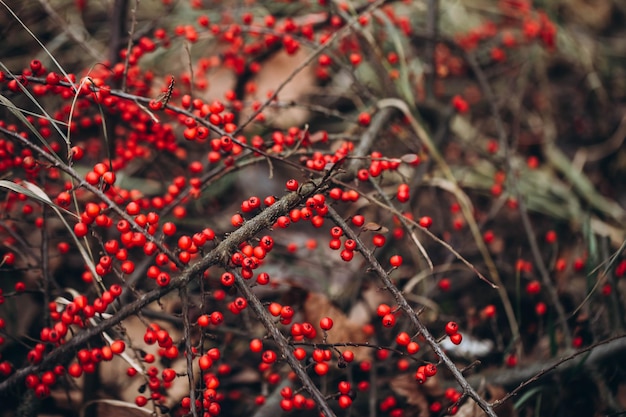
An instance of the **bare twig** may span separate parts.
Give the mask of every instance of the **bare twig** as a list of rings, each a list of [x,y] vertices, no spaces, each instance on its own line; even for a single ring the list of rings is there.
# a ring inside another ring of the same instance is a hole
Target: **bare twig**
[[[233,134],[234,137],[240,132],[260,114],[278,95],[295,76],[305,68],[336,40],[340,38],[353,29],[354,26],[359,24],[358,16],[355,16],[342,28],[329,37],[326,43],[319,46],[299,65],[291,73],[274,91],[272,95],[255,111],[250,115],[248,119],[239,125],[237,130]],[[369,14],[374,10],[382,5],[386,0],[377,0],[370,5],[359,15],[365,15]]]
[[[495,121],[499,139],[500,146],[504,152],[504,160],[507,170],[507,178],[511,185],[515,196],[518,202],[519,211],[522,221],[529,243],[535,264],[536,264],[544,285],[548,290],[551,300],[555,307],[561,323],[566,346],[571,346],[572,338],[566,319],[565,311],[559,299],[558,294],[554,285],[551,281],[545,263],[542,258],[526,207],[525,203],[519,189],[516,176],[512,169],[510,162],[510,150],[508,144],[507,135],[501,115],[498,101],[482,69],[472,53],[466,53],[465,58],[474,72],[487,101],[489,103],[492,115]]]
[[[132,46],[133,40],[133,36],[135,32],[137,21],[136,14],[139,6],[140,0],[136,0],[131,10],[131,25],[128,34],[128,41],[127,45],[125,58],[124,63],[124,69],[122,77],[122,90],[126,92],[127,79],[127,75],[129,67],[129,61],[131,53]]]
[[[599,342],[561,358],[552,360],[545,363],[535,363],[512,370],[508,369],[504,371],[488,372],[480,375],[480,379],[488,378],[494,384],[505,386],[509,386],[517,384],[520,385],[501,399],[493,403],[493,407],[497,408],[517,394],[529,385],[537,381],[547,374],[553,371],[564,372],[575,367],[579,367],[581,363],[570,362],[576,358],[584,354],[590,354],[583,361],[583,366],[590,368],[594,368],[602,361],[614,355],[622,354],[626,349],[626,335],[620,335]],[[478,382],[477,378],[471,377],[468,380]]]
[[[362,254],[385,287],[393,296],[400,309],[405,313],[415,328],[424,338],[436,354],[450,371],[465,393],[474,400],[489,417],[497,417],[491,406],[481,397],[467,381],[463,375],[439,345],[435,338],[421,321],[416,313],[409,304],[398,288],[393,283],[386,272],[375,257],[365,246],[359,237],[333,208],[329,206],[329,214],[333,221],[337,223],[344,231],[349,238],[354,240],[357,244],[357,250]]]
[[[313,398],[325,416],[335,416],[335,414],[329,406],[327,401],[323,395],[308,375],[300,362],[296,359],[290,346],[286,339],[279,330],[271,317],[257,296],[250,288],[242,276],[237,270],[231,269],[236,278],[235,285],[241,294],[244,296],[252,310],[259,319],[269,334],[276,343],[282,356],[299,378],[303,386]]]
[[[114,0],[112,8],[110,23],[111,21],[111,36],[109,46],[109,59],[112,64],[119,62],[120,58],[119,51],[124,41],[124,37],[128,36],[126,28],[127,20],[128,0]]]
[[[121,307],[119,311],[107,319],[79,333],[67,342],[46,355],[40,364],[21,368],[8,378],[0,383],[0,396],[17,384],[22,383],[28,374],[50,369],[62,359],[93,337],[99,335],[167,294],[188,284],[190,280],[196,277],[212,265],[225,263],[229,256],[238,246],[242,242],[250,239],[262,230],[271,227],[280,216],[285,214],[318,188],[316,184],[308,183],[302,186],[299,192],[289,193],[252,219],[246,222],[238,229],[233,232],[217,246],[196,263],[182,270],[179,276],[173,279],[169,286],[155,289],[144,294],[136,300]],[[79,179],[76,173],[63,164],[50,157],[51,161],[56,166]],[[0,129],[5,134],[14,138],[15,133],[4,129]],[[38,147],[33,149],[41,156],[45,156],[45,152]],[[33,145],[27,142],[27,146]],[[171,260],[177,260],[174,256]]]
[[[429,256],[424,247],[415,234],[414,228],[410,224],[405,216],[397,216],[398,219],[408,233],[411,239],[423,257],[426,261],[431,271],[434,269],[433,263]],[[396,210],[393,203],[390,199],[383,191],[378,183],[370,176],[370,182],[374,187],[378,193],[388,206],[393,208]]]
[[[436,68],[435,51],[438,33],[438,28],[439,0],[428,0],[427,7],[427,11],[426,32],[429,38],[426,43],[426,57],[427,63],[425,73],[425,78],[426,95],[427,99],[432,99],[434,94],[434,85],[436,77]]]
[[[184,266],[177,258],[163,243],[159,241],[136,223],[132,216],[129,215],[103,192],[98,188],[88,183],[72,168],[27,139],[16,133],[0,126],[0,132],[17,140],[25,146],[37,153],[41,158],[45,159],[53,166],[59,169],[67,174],[76,181],[77,187],[84,188],[95,194],[100,200],[106,203],[110,209],[130,223],[131,227],[136,231],[141,233],[150,241],[156,244],[158,248],[170,258],[179,267]]]
[[[196,405],[196,391],[194,377],[194,371],[193,360],[194,356],[192,352],[191,334],[191,330],[189,316],[189,308],[190,302],[186,286],[179,289],[179,293],[182,305],[182,311],[183,327],[185,342],[185,354],[187,365],[187,376],[189,384],[189,394],[191,409],[191,415],[194,417],[198,417],[198,411]]]
[[[86,42],[86,36],[89,34],[84,26],[81,28],[83,29],[82,33],[77,31],[75,26],[68,24],[56,11],[49,2],[48,0],[39,0],[39,2],[52,19],[61,29],[64,32],[75,42],[95,60],[98,62],[104,62],[105,57],[98,52]]]

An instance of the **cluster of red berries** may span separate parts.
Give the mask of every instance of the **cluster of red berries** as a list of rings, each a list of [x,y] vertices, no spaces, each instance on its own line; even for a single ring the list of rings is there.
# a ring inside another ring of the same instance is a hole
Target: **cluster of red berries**
[[[26,386],[34,390],[36,395],[41,398],[48,396],[51,388],[56,382],[57,378],[67,374],[75,378],[80,377],[83,373],[94,373],[99,362],[112,360],[114,355],[122,354],[126,346],[123,340],[115,340],[109,345],[79,350],[76,355],[77,361],[71,364],[66,368],[60,365],[56,366],[54,371],[47,371],[39,376],[35,373],[27,375]],[[67,304],[61,313],[58,309],[58,304],[54,302],[50,303],[50,317],[57,322],[51,329],[47,327],[42,330],[40,336],[42,343],[38,343],[27,354],[28,361],[33,364],[39,364],[44,357],[50,344],[58,345],[62,344],[68,332],[69,325],[85,326],[85,320],[94,316],[96,307],[88,305],[84,296],[78,296],[71,302]],[[103,295],[104,299],[109,299],[111,291],[106,291]],[[111,289],[118,297],[121,292],[121,286],[118,292],[116,288]]]
[[[134,254],[155,258],[144,274],[158,286],[167,287],[173,276],[202,255],[207,243],[215,240],[216,233],[210,228],[181,235],[175,221],[186,218],[189,200],[201,196],[208,169],[235,168],[244,154],[284,157],[286,151],[301,150],[299,162],[312,176],[348,159],[356,146],[350,140],[335,143],[330,150],[315,147],[329,142],[327,131],[312,132],[293,126],[284,131],[273,130],[265,136],[239,136],[238,115],[247,104],[233,89],[226,92],[223,100],[205,100],[180,91],[206,91],[211,71],[222,66],[237,75],[258,73],[262,65],[256,58],[276,47],[293,56],[304,41],[322,45],[347,22],[338,15],[327,14],[327,27],[318,33],[313,24],[288,17],[279,21],[270,14],[261,19],[248,11],[223,24],[213,23],[207,15],[200,15],[195,24],[178,25],[170,32],[158,27],[152,37],[140,36],[130,49],[119,52],[125,63],[101,65],[84,78],[50,72],[36,59],[15,78],[0,71],[0,80],[12,94],[21,94],[26,87],[38,97],[50,96],[65,100],[51,118],[25,116],[44,139],[53,138],[56,121],[66,121],[72,135],[103,125],[101,111],[118,119],[112,155],[103,160],[103,144],[88,139],[71,147],[68,157],[72,163],[83,162],[89,166],[82,179],[109,200],[97,203],[75,183],[62,181],[60,169],[42,164],[32,150],[0,138],[0,175],[16,169],[32,183],[43,183],[57,205],[69,209],[76,203],[78,220],[72,229],[76,237],[103,236],[93,269],[82,273],[85,284],[135,273]],[[225,301],[224,312],[216,310],[199,315],[196,323],[202,332],[224,323],[226,310],[236,316],[246,310],[249,301],[233,291],[239,275],[249,283],[256,276],[256,285],[270,285],[270,274],[258,271],[274,246],[274,237],[267,235],[238,244],[223,272],[210,283],[215,301]],[[41,363],[48,351],[63,344],[72,325],[82,329],[118,299],[123,287],[115,283],[91,302],[82,294],[62,308],[57,302],[50,305],[51,325],[41,330],[40,342],[27,352],[27,360],[33,364]],[[152,99],[156,76],[138,66],[146,55],[161,48],[169,48],[175,40],[193,43],[210,36],[222,45],[221,54],[196,60],[191,71],[176,77],[183,89],[174,88],[174,79],[167,75],[161,97]],[[122,171],[133,161],[149,161],[162,154],[188,163],[173,176],[164,178],[162,194],[150,197],[119,186]],[[26,376],[26,386],[42,398],[48,395],[57,378],[66,373],[73,377],[94,372],[97,364],[125,351],[125,343],[119,339],[108,346],[79,349],[71,366]],[[219,391],[220,377],[231,372],[219,349],[192,348],[191,354],[202,371],[203,392],[195,404],[211,416],[219,415],[224,393]],[[358,191],[336,187],[311,197],[278,219],[273,228],[286,228],[294,223],[308,221],[316,228],[322,227],[329,210],[326,199],[353,204],[361,198]],[[291,343],[314,344],[320,328],[324,335],[334,327],[332,317],[321,318],[318,328],[306,321],[294,322],[295,309],[272,301],[268,306],[269,314],[288,329]],[[522,40],[517,33],[490,23],[457,40],[468,50],[489,39],[499,39],[489,56],[498,63],[506,59],[504,48],[512,48]],[[549,47],[554,45],[555,26],[542,14],[534,14],[521,5],[512,12],[526,41],[539,38]],[[364,59],[358,37],[346,36],[336,49],[347,59],[333,59],[334,45],[318,57],[317,76],[325,80],[339,60],[358,68]],[[137,406],[160,401],[178,375],[171,367],[160,371],[154,364],[142,372],[131,366],[126,374],[146,373],[148,393],[136,396]],[[148,326],[142,338],[146,345],[157,345],[156,354],[144,353],[142,363],[153,364],[159,357],[170,361],[184,356],[167,330],[153,323]],[[369,164],[355,174],[361,183],[399,169],[402,164],[416,166],[422,162],[418,154],[393,159],[376,150],[369,155]],[[302,362],[309,356],[316,375],[327,375],[334,359],[344,364],[354,361],[354,353],[346,348],[337,359],[337,350],[315,346],[311,352],[294,345],[293,356]],[[249,351],[260,354],[258,369],[272,385],[281,379],[279,352],[264,345],[262,339],[252,339]],[[265,208],[274,205],[277,198],[252,196],[241,202],[240,211],[230,218],[231,226],[239,228]],[[38,216],[33,224],[41,228],[45,221],[40,207],[29,203],[27,194],[9,193],[2,205],[8,213],[18,208],[23,216]],[[441,78],[463,72],[462,62],[442,43],[435,48],[436,74]],[[352,261],[358,241],[344,237],[347,231],[337,226],[331,228],[329,246],[345,261]],[[312,410],[317,404],[289,386],[280,390],[282,410]],[[367,380],[354,384],[341,380],[334,395],[340,408],[351,407],[356,388],[363,392],[369,388]],[[384,328],[394,328],[400,310],[381,303],[376,311]],[[393,7],[384,7],[385,17],[407,35],[412,31],[409,17],[395,15]],[[394,338],[409,356],[418,353],[421,346],[405,331]],[[414,379],[421,384],[437,373],[437,365],[430,363],[418,367]],[[380,402],[380,411],[398,417],[403,413],[393,395]],[[467,113],[474,101],[463,95],[454,95],[450,104],[459,113]],[[409,184],[400,183],[394,196],[399,203],[408,203],[412,196]],[[371,125],[373,113],[366,111],[348,117],[363,129]],[[449,322],[444,331],[454,344],[462,343],[457,323]],[[493,196],[501,195],[506,177],[496,172],[491,192]],[[378,230],[371,235],[374,248],[382,248],[387,242],[386,232]],[[465,226],[456,204],[453,209],[453,227],[458,230]],[[363,14],[357,21],[363,28],[383,21]],[[0,120],[0,126],[25,138],[32,135]],[[287,191],[298,194],[303,187],[293,178],[284,185]],[[400,219],[394,218],[393,238],[401,239],[404,232]],[[3,253],[2,267],[15,265],[16,253]],[[8,361],[0,362],[0,375],[10,375],[13,366]],[[390,266],[397,269],[404,263],[400,254],[389,257]],[[390,51],[385,64],[396,65],[401,62],[397,52]],[[540,293],[539,282],[531,281],[526,289],[531,296]],[[352,226],[364,227],[365,217],[359,214],[351,216]],[[446,399],[454,404],[462,395],[454,390],[446,390]],[[417,223],[426,230],[432,226],[432,217],[422,216]],[[60,153],[63,145],[50,139],[49,151]],[[523,261],[517,264],[518,270],[530,273],[533,265]],[[410,363],[405,357],[398,361],[398,370],[408,371]],[[57,245],[60,255],[72,249],[65,240]],[[450,279],[442,278],[438,286],[443,292],[450,289]],[[191,398],[185,397],[180,404],[184,412],[191,410]],[[381,361],[388,357],[390,350],[378,349],[375,357]],[[626,274],[626,260],[615,269],[616,277]],[[440,415],[442,403],[432,402],[429,411]],[[244,87],[246,93],[254,93],[258,87],[251,80]],[[15,246],[15,239],[8,235],[1,244],[6,247]],[[259,112],[264,104],[253,99],[250,109]],[[497,153],[498,143],[490,140],[487,152]],[[201,148],[203,161],[187,160]],[[555,244],[556,233],[548,232],[545,243]],[[125,94],[110,87],[124,81]],[[388,72],[391,80],[401,76],[395,67]],[[537,303],[537,314],[545,314],[546,304]],[[488,305],[483,312],[487,318],[496,314]],[[372,364],[364,360],[359,368],[366,372]],[[254,121],[263,124],[266,115],[258,113]],[[17,282],[15,292],[25,291],[25,283]],[[487,244],[494,240],[493,231],[484,235]],[[585,267],[583,259],[573,265],[577,271]],[[192,7],[202,8],[202,1],[191,0]],[[563,270],[566,266],[559,259],[554,269]],[[530,167],[538,165],[537,158],[527,161]],[[170,211],[174,221],[161,220]],[[81,0],[76,3],[82,11],[87,1]],[[349,12],[347,3],[337,7]],[[254,402],[261,404],[265,397],[259,396]],[[404,216],[413,222],[410,211]]]
[[[395,326],[396,322],[396,317],[397,311],[392,311],[392,309],[389,305],[385,304],[380,304],[377,308],[377,314],[381,319],[382,324],[384,327],[391,328]]]
[[[462,335],[459,331],[459,327],[457,323],[453,321],[451,321],[446,324],[445,329],[446,334],[450,339],[450,340],[453,344],[458,345],[462,342]]]

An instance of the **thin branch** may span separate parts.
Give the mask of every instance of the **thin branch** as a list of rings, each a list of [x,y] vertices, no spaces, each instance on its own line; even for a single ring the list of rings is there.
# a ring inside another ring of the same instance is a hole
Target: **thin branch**
[[[570,355],[544,363],[532,364],[518,368],[513,370],[509,369],[492,373],[488,372],[476,377],[468,378],[472,381],[478,382],[478,378],[483,380],[486,378],[494,384],[508,386],[518,384],[520,385],[501,399],[496,401],[492,404],[494,408],[497,408],[517,394],[527,386],[537,381],[544,376],[549,373],[556,370],[560,372],[564,372],[575,367],[579,367],[581,363],[569,362],[585,353],[590,355],[581,361],[583,366],[590,369],[597,367],[598,363],[615,355],[622,355],[626,349],[626,335],[620,335],[599,342],[580,350]]]
[[[465,57],[475,75],[488,103],[489,103],[492,115],[495,121],[500,146],[503,150],[504,154],[504,163],[506,167],[507,177],[510,183],[518,203],[519,211],[528,240],[533,258],[542,279],[543,284],[548,290],[551,300],[555,307],[561,323],[565,343],[568,347],[572,345],[572,336],[567,323],[565,311],[560,301],[555,287],[551,280],[546,266],[541,255],[524,200],[519,189],[516,175],[510,163],[510,148],[508,145],[507,135],[501,115],[498,100],[493,91],[482,69],[476,60],[473,54],[466,52]]]
[[[0,126],[0,132],[17,140],[25,146],[34,151],[53,166],[59,169],[67,174],[76,181],[77,187],[86,189],[95,194],[99,199],[107,204],[109,208],[125,220],[129,222],[132,228],[136,231],[143,234],[147,240],[156,244],[158,248],[170,258],[179,268],[184,266],[170,250],[153,236],[149,234],[146,230],[138,225],[135,221],[133,217],[129,215],[112,200],[98,188],[86,182],[84,178],[79,175],[74,169],[58,159],[27,139],[17,133]]]
[[[187,376],[189,384],[189,394],[191,409],[191,415],[194,417],[198,417],[198,411],[196,405],[196,391],[194,377],[194,371],[193,360],[194,356],[192,352],[191,334],[191,330],[189,316],[189,303],[190,305],[189,295],[187,291],[187,286],[179,289],[179,293],[182,304],[182,311],[183,327],[185,342],[185,354],[187,365]]]
[[[128,7],[128,0],[114,0],[112,8],[110,23],[111,21],[111,36],[109,44],[109,59],[112,64],[119,62],[120,57],[119,52],[124,40],[123,38],[128,35],[126,28],[126,24]]]
[[[264,110],[293,79],[295,76],[310,64],[326,49],[337,39],[353,29],[353,27],[359,24],[359,17],[362,15],[367,15],[377,8],[384,4],[385,0],[377,0],[371,4],[358,16],[353,17],[346,25],[329,37],[325,43],[317,47],[301,64],[297,66],[287,78],[276,88],[271,96],[255,111],[250,115],[248,119],[239,125],[237,130],[232,134],[236,136]]]
[[[519,341],[520,337],[519,326],[517,322],[513,308],[508,295],[500,277],[498,270],[482,237],[477,224],[474,218],[474,214],[469,199],[460,187],[450,168],[434,144],[429,134],[413,115],[407,105],[403,101],[396,99],[381,99],[378,104],[381,107],[391,106],[397,108],[408,118],[412,128],[419,138],[426,146],[430,154],[441,169],[445,178],[449,181],[452,186],[450,190],[457,198],[466,221],[469,227],[475,242],[483,258],[495,285],[489,281],[492,286],[496,288],[503,305],[514,340]],[[478,275],[483,279],[482,275]]]
[[[306,372],[299,360],[294,357],[293,350],[284,336],[279,330],[271,317],[255,293],[250,288],[238,270],[230,269],[236,278],[235,285],[238,290],[248,302],[248,304],[252,310],[259,319],[269,334],[276,343],[280,352],[293,371],[295,372],[304,387],[314,399],[325,416],[330,417],[336,415],[329,406],[326,399]]]
[[[393,296],[400,309],[406,314],[415,328],[424,338],[436,354],[450,371],[465,393],[474,400],[489,417],[497,417],[491,406],[481,397],[467,381],[463,375],[456,366],[439,345],[435,338],[421,321],[415,311],[409,304],[401,292],[393,283],[386,272],[375,257],[365,246],[359,237],[333,208],[329,206],[329,215],[344,231],[349,238],[354,240],[357,244],[357,251],[362,254],[385,287]]]
[[[83,24],[82,30],[83,29],[82,33],[76,31],[75,26],[69,24],[57,13],[48,0],[39,0],[39,3],[42,5],[46,12],[65,34],[77,44],[91,56],[91,58],[99,62],[104,62],[106,57],[95,51],[95,49],[89,46],[86,41],[86,36],[88,33]]]
[[[168,287],[157,288],[144,294],[136,300],[123,306],[116,314],[92,327],[84,330],[56,349],[46,354],[40,364],[22,368],[0,383],[0,395],[4,395],[12,387],[23,382],[28,374],[35,373],[53,368],[67,354],[76,350],[94,336],[97,336],[169,293],[186,285],[194,278],[211,266],[226,263],[230,253],[236,249],[240,243],[250,239],[263,230],[271,227],[280,216],[287,213],[318,188],[314,184],[308,183],[302,185],[300,192],[293,192],[286,195],[271,206],[265,209],[255,217],[242,225],[196,263],[183,270],[179,276],[173,279]],[[2,130],[7,135],[13,132]]]
[[[425,76],[426,97],[430,100],[434,97],[434,87],[436,76],[436,63],[435,54],[438,31],[439,0],[428,0],[427,7],[427,11],[426,32],[429,38],[426,43],[426,63],[427,61]]]
[[[402,225],[408,233],[411,239],[419,251],[426,261],[428,265],[430,270],[433,271],[434,267],[432,261],[429,256],[424,247],[415,234],[414,228],[409,224],[409,222],[405,216],[396,216]],[[371,176],[369,180],[386,204],[396,210],[393,203],[390,199],[383,191],[378,183]]]

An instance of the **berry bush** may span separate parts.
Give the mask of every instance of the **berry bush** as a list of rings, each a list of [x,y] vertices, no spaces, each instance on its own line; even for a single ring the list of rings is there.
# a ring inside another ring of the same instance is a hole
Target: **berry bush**
[[[625,115],[626,77],[623,46],[617,41],[626,13],[619,1],[575,2],[411,0],[335,1],[136,0],[2,1],[0,7],[4,43],[0,48],[0,416],[102,416],[117,413],[164,416],[469,416],[616,415],[626,410],[625,315],[622,278],[626,273]]]

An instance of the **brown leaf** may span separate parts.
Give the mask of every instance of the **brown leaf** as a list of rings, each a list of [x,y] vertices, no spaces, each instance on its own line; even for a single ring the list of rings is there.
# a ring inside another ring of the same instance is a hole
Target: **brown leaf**
[[[353,322],[322,293],[310,292],[304,303],[304,313],[305,319],[316,327],[317,333],[316,342],[322,342],[323,333],[319,327],[319,322],[321,318],[326,317],[332,318],[334,324],[331,330],[327,331],[327,343],[365,343],[367,338],[362,325]],[[372,356],[372,349],[365,347],[338,347],[340,351],[350,350],[354,353],[356,361],[370,360]]]
[[[95,417],[105,417],[109,416],[124,417],[146,417],[151,415],[152,411],[149,409],[139,407],[133,403],[115,400],[110,400],[107,399],[103,400],[98,400],[88,403],[80,412],[81,417],[88,415]]]
[[[455,416],[460,417],[486,417],[486,414],[484,412],[474,400],[468,399],[465,403],[460,406]]]
[[[486,414],[474,400],[468,399],[459,409],[456,416],[465,417],[486,417]],[[486,388],[488,394],[489,402],[492,402],[504,398],[506,392],[502,387],[498,386],[487,385]],[[518,417],[511,401],[508,401],[495,410],[499,417]]]
[[[407,403],[418,407],[419,410],[418,417],[429,417],[429,403],[423,389],[423,385],[418,384],[410,374],[402,374],[390,380],[390,387],[396,394],[406,398]],[[435,378],[432,376],[426,383]],[[438,382],[434,381],[437,384],[438,386]]]
[[[420,159],[419,155],[410,153],[412,154],[407,154],[403,155],[400,159],[401,161],[408,164],[412,164],[417,163]]]
[[[381,225],[374,222],[367,222],[362,228],[362,230],[367,231],[372,231],[382,233],[386,233],[390,230],[389,229]]]
[[[265,100],[268,93],[273,93],[295,71],[310,54],[309,50],[302,48],[292,55],[282,50],[275,53],[263,63],[260,70],[256,75],[253,80],[256,85],[256,93],[247,95],[244,100]],[[295,103],[304,102],[303,97],[310,94],[316,86],[316,79],[313,66],[309,65],[293,77],[278,94],[278,101],[285,103]],[[263,112],[270,123],[277,127],[285,128],[304,124],[309,117],[310,112],[302,107],[297,106],[286,109],[267,109]],[[248,118],[248,110],[244,108],[242,120]]]
[[[489,385],[489,383],[486,387],[488,394],[488,398],[489,402],[493,402],[501,399],[505,397],[507,393],[503,387],[499,386]],[[499,417],[517,417],[517,413],[513,406],[513,401],[507,401],[497,408],[496,412]]]
[[[139,388],[145,381],[141,377],[129,378],[120,378],[119,375],[126,375],[126,370],[130,365],[121,357],[115,356],[112,361],[101,363],[99,370],[99,377],[108,394],[125,401],[133,402]],[[145,325],[139,318],[132,316],[122,322],[129,340],[133,340],[133,347],[155,355],[158,359],[158,344],[149,345],[145,344],[143,339],[146,329]],[[163,404],[170,407],[179,402],[184,396],[189,395],[189,384],[187,376],[181,376],[174,379],[167,391],[167,395],[164,399]],[[169,323],[157,321],[160,327],[167,330],[175,343],[182,339],[184,333]],[[187,368],[186,359],[181,355],[167,366],[173,369],[179,374],[187,374]],[[175,308],[178,301],[176,297],[171,297],[160,300],[164,310],[168,312]],[[161,365],[158,360],[151,365],[157,366],[159,373],[166,367]],[[199,373],[197,368],[194,368],[195,379],[197,382]],[[163,311],[158,305],[154,304],[149,307]]]
[[[98,378],[101,385],[98,396],[108,398],[132,404],[145,380],[138,375],[133,378],[126,377],[126,371],[132,365],[122,357],[115,355],[111,361],[100,362],[98,369]],[[121,322],[128,339],[133,341],[132,348],[151,354],[158,358],[158,344],[148,345],[143,341],[146,328],[145,324],[137,316],[132,316]],[[173,380],[162,403],[165,407],[171,407],[179,402],[184,396],[189,395],[189,382],[187,376],[180,376]],[[147,308],[170,313],[177,311],[181,299],[172,296],[162,298],[159,303],[153,303]],[[166,329],[176,344],[183,336],[182,331],[170,323],[159,320],[155,321],[161,328]],[[166,367],[174,369],[179,374],[187,374],[187,368],[186,359],[181,355]],[[73,379],[78,389],[70,391],[73,403],[82,402],[82,388],[84,381],[84,377]],[[68,402],[65,388],[53,389],[52,395],[63,403],[63,406],[72,407]],[[127,348],[125,352],[135,363],[141,364],[141,360],[137,358],[131,349]],[[153,365],[161,372],[165,367],[157,360]],[[197,381],[199,376],[199,370],[196,363],[194,367],[195,380]]]

